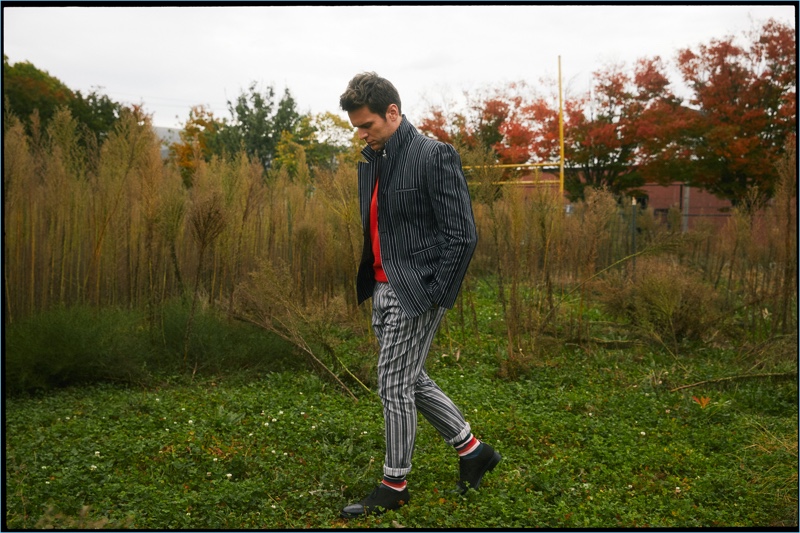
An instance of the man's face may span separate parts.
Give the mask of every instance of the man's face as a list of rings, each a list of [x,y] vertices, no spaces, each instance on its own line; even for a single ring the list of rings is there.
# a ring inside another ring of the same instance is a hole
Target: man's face
[[[401,119],[398,108],[395,104],[390,104],[385,118],[378,114],[371,112],[366,105],[354,111],[348,113],[351,124],[357,129],[359,138],[364,141],[375,151],[381,150],[389,139],[399,126]]]

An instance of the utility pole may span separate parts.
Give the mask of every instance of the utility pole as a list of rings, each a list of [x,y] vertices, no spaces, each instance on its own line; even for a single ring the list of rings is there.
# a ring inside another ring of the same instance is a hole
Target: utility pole
[[[562,78],[561,69],[561,57],[559,54],[558,59],[558,72],[559,94],[559,135],[560,149],[559,172],[559,193],[563,195],[564,189],[564,131],[563,108]]]

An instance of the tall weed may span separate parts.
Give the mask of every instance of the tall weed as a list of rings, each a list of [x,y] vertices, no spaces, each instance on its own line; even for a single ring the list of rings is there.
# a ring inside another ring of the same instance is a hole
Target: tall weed
[[[30,136],[13,116],[4,119],[4,321],[8,324],[54,308],[86,305],[144,311],[151,332],[164,322],[165,303],[180,297],[194,306],[184,325],[184,353],[193,340],[193,317],[211,308],[233,313],[237,288],[262,269],[287,269],[286,287],[302,308],[340,306],[338,327],[368,332],[368,306],[357,309],[353,281],[363,237],[359,218],[353,153],[332,172],[306,168],[301,149],[285,156],[298,159],[266,173],[243,154],[200,162],[184,177],[174,164],[160,160],[160,147],[147,117],[135,112],[127,113],[100,149],[86,143],[68,112],[63,110],[46,126],[35,121]],[[651,212],[622,207],[608,191],[592,190],[568,215],[556,190],[542,185],[526,189],[513,184],[514,171],[493,167],[490,151],[462,149],[480,239],[459,299],[457,314],[462,329],[477,325],[476,292],[479,282],[495,286],[500,309],[496,327],[504,338],[503,357],[533,360],[552,342],[586,342],[592,326],[590,280],[631,259],[632,275],[647,268],[635,259],[660,250],[665,261],[675,261],[686,271],[697,272],[725,297],[731,334],[764,339],[793,331],[797,324],[796,175],[790,146],[775,198],[763,213],[737,213],[722,231],[710,227],[689,232],[685,249],[662,249],[667,236],[679,235],[680,224],[662,225]],[[694,335],[676,326],[668,339]],[[580,298],[578,306],[560,306],[575,295]]]
[[[699,273],[667,257],[648,257],[639,260],[635,272],[631,269],[612,271],[592,285],[595,296],[606,312],[631,324],[644,336],[668,347],[673,353],[677,353],[682,342],[688,340],[696,341],[713,336],[726,309],[722,298],[704,281]]]

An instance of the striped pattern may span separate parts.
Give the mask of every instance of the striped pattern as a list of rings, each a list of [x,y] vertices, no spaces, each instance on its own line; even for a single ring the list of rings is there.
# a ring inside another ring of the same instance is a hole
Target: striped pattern
[[[378,387],[384,410],[386,454],[384,465],[384,475],[399,478],[406,476],[410,470],[417,426],[417,410],[428,420],[449,445],[454,445],[463,441],[470,435],[471,429],[460,411],[427,374],[424,368],[428,352],[436,330],[445,312],[445,308],[431,309],[417,317],[409,317],[402,309],[394,291],[389,283],[378,283],[374,289],[372,318],[373,328],[380,346],[378,365]]]
[[[419,316],[432,307],[452,308],[477,243],[477,234],[468,190],[459,155],[453,147],[420,134],[405,117],[380,154],[367,146],[362,152],[366,161],[359,164],[358,173],[360,207],[364,237],[364,246],[357,279],[358,303],[372,297],[375,284],[369,229],[370,202],[378,174],[382,180],[378,192],[378,222],[382,264],[390,285],[395,290],[401,306],[409,317]]]
[[[464,457],[468,456],[474,452],[478,449],[481,443],[478,439],[471,435],[469,439],[463,446],[456,445],[457,452],[460,457]]]

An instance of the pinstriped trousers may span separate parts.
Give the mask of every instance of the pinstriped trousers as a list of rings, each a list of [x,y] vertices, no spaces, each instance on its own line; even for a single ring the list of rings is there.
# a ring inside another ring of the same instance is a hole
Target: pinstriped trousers
[[[454,445],[470,435],[471,429],[461,412],[450,399],[427,374],[424,367],[433,338],[446,310],[442,308],[431,309],[417,317],[408,317],[402,310],[395,294],[388,283],[376,283],[373,298],[372,325],[380,346],[378,365],[378,388],[384,411],[386,455],[384,465],[384,475],[396,477],[405,476],[410,471],[417,426],[417,410],[428,420],[448,444]]]

